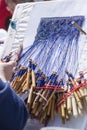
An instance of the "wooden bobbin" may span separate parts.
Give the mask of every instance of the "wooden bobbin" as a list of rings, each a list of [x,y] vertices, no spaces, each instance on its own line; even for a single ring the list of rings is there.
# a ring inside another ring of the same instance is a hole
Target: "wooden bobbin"
[[[54,120],[55,116],[55,94],[52,99],[50,100],[52,100],[51,105],[51,120]]]
[[[31,70],[31,73],[32,85],[35,89],[36,86],[36,80],[34,70]]]
[[[32,85],[31,88],[29,92],[29,93],[27,102],[30,110],[31,107],[32,99],[34,88]]]
[[[67,111],[70,116],[72,113],[72,106],[71,95],[68,97],[67,98]],[[68,92],[70,92],[70,87],[68,87]]]
[[[77,118],[78,117],[78,113],[76,101],[74,96],[73,93],[71,98],[72,100],[72,112],[74,117]]]
[[[33,94],[33,92],[36,86],[36,83],[35,74],[33,70],[31,70],[31,74],[32,84],[29,92],[28,101],[27,102],[30,109],[31,106],[31,102]]]
[[[71,97],[70,95],[67,99],[67,110],[69,115],[73,114],[72,113],[72,104]]]
[[[47,111],[47,116],[50,116],[51,112],[52,101],[52,99],[49,103]]]
[[[46,104],[43,108],[43,110],[45,110],[50,101],[54,95],[56,91],[56,89],[53,90],[53,91]]]
[[[19,86],[21,86],[21,85],[24,81],[25,79],[26,81],[26,77],[27,73],[26,72],[20,77],[19,82]]]
[[[81,102],[81,101],[78,96],[76,92],[74,90],[74,95],[78,105],[79,109],[83,110],[81,109],[83,108]]]
[[[81,88],[78,90],[77,90],[80,98],[83,98],[84,94]],[[75,81],[70,77],[70,79],[74,87],[78,86],[77,85],[77,82]]]
[[[64,103],[62,103],[60,107],[61,109],[61,111],[62,123],[65,124],[65,114]]]
[[[31,69],[29,67],[28,70],[26,78],[26,83],[23,88],[22,92],[24,92],[28,90],[29,88],[30,90],[31,84]]]
[[[43,91],[42,96],[42,97],[46,97],[46,95],[48,91],[47,89]],[[43,98],[41,98],[40,97],[39,102],[42,102],[43,100]]]

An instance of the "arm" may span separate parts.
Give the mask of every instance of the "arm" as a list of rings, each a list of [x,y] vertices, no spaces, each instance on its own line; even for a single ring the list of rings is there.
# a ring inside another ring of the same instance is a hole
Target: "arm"
[[[28,113],[24,103],[20,97],[13,91],[8,82],[4,83],[0,78],[0,130],[22,130],[25,124],[28,117]]]
[[[3,75],[3,71],[5,72],[4,70],[6,70],[7,73],[7,70],[9,70],[9,66],[6,62],[7,66],[6,67],[4,63],[3,65],[1,63],[0,66],[0,79],[1,77],[0,82],[0,130],[23,130],[23,128],[25,124],[28,117],[28,113],[25,105],[21,98],[19,97],[11,87],[9,83],[10,82],[8,82],[3,79],[6,79],[6,77],[7,76]],[[5,69],[2,69],[3,68],[2,66],[4,65]],[[11,66],[12,64],[13,66],[13,63],[11,64],[10,62],[10,68]],[[3,80],[6,82],[1,81]],[[2,77],[6,76],[5,77],[5,78]]]

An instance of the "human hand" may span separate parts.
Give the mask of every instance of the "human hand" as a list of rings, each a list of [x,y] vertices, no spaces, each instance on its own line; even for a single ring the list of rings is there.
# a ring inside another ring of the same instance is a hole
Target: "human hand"
[[[10,81],[12,76],[12,74],[13,68],[18,64],[14,61],[9,61],[11,62],[4,63],[0,63],[0,78],[4,81]]]

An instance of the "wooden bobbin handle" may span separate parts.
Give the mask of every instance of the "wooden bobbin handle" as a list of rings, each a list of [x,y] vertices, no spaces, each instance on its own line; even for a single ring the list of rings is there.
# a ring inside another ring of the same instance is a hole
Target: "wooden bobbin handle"
[[[30,82],[31,78],[30,80],[31,73],[31,69],[29,68],[28,68],[27,76],[26,83],[26,87],[27,89],[30,88]]]
[[[76,92],[74,92],[74,95],[77,102],[79,108],[82,109],[82,106],[81,101],[78,96]]]
[[[72,111],[72,106],[71,97],[70,95],[67,99],[67,110],[69,115],[71,115]]]
[[[32,86],[29,92],[28,101],[27,102],[30,109],[31,106],[33,93],[33,89],[34,89]]]
[[[56,91],[56,89],[53,90],[53,91],[46,104],[43,108],[43,110],[45,110],[50,101],[54,95]]]
[[[72,105],[71,96],[67,97],[67,110],[69,115],[71,115],[72,111]],[[68,92],[70,92],[70,86],[68,89]]]
[[[74,96],[72,94],[72,107],[73,115],[76,119],[78,117],[78,113],[76,101]]]
[[[32,80],[32,85],[35,89],[36,85],[36,80],[34,70],[31,70]]]

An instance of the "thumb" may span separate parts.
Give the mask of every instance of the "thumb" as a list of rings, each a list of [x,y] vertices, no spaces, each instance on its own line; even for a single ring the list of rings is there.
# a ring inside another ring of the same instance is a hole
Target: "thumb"
[[[17,64],[17,62],[15,61],[10,61],[7,63],[9,67],[10,65],[12,68],[16,66]]]

